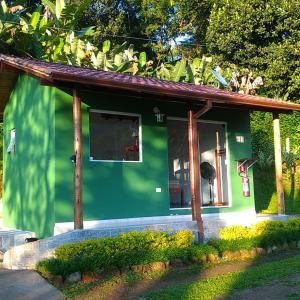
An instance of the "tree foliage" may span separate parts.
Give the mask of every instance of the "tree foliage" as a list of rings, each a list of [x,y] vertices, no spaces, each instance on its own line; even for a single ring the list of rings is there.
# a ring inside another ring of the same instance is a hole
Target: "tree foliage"
[[[271,97],[279,98],[288,98],[294,100],[299,99],[300,85],[300,54],[299,50],[300,42],[300,8],[298,0],[272,0],[268,1],[252,0],[244,1],[240,0],[222,1],[215,1],[209,19],[209,25],[206,36],[206,41],[209,52],[216,57],[217,61],[229,64],[232,63],[242,67],[247,67],[255,71],[264,77],[264,90],[261,92]]]

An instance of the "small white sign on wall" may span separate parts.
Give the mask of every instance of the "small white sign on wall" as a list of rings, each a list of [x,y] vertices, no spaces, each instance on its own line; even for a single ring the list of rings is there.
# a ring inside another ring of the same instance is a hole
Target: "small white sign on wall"
[[[161,188],[159,187],[156,188],[156,193],[161,193]]]
[[[7,151],[9,153],[14,153],[15,151],[16,134],[16,133],[15,129],[11,129],[13,130],[10,130],[10,142],[8,146]]]

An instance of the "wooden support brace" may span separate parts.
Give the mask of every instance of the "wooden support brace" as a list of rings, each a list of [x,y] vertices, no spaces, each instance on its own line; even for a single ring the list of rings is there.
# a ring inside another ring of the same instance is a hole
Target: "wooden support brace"
[[[83,219],[82,196],[82,128],[81,105],[81,100],[77,89],[73,89],[73,111],[74,133],[74,153],[75,157],[74,166],[74,229],[83,229]]]
[[[285,214],[284,189],[283,187],[282,166],[282,153],[281,146],[280,129],[279,114],[277,113],[273,113],[273,120],[274,142],[275,164],[276,185],[278,200],[278,214]]]
[[[196,119],[197,119],[204,114],[209,111],[212,107],[212,102],[211,100],[207,100],[206,104],[203,108],[198,111],[199,112],[194,113],[193,117]]]

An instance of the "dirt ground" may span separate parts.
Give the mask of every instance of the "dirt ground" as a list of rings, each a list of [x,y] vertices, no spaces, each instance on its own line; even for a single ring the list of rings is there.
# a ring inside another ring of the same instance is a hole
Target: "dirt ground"
[[[189,272],[187,267],[183,267],[179,270],[171,270],[162,276],[162,277],[151,280],[145,280],[132,285],[125,284],[120,282],[110,285],[98,286],[86,294],[75,297],[76,300],[121,300],[141,300],[146,292],[158,290],[176,284],[185,284],[194,282],[206,278],[243,270],[270,262],[278,261],[287,258],[300,255],[300,250],[296,250],[269,256],[262,257],[254,261],[243,261],[227,263],[218,265],[206,270],[198,270],[191,272]],[[291,300],[300,299],[300,269],[299,274],[280,281],[275,281],[263,287],[244,290],[236,293],[226,299],[246,300],[253,300],[286,299]],[[224,299],[220,297],[219,299]]]

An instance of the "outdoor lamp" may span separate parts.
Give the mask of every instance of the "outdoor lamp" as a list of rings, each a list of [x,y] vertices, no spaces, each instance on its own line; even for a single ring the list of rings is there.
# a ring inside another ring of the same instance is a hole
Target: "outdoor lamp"
[[[70,158],[70,160],[73,162],[71,163],[76,163],[76,156],[74,153]]]
[[[154,107],[153,109],[154,115],[155,113],[157,123],[162,123],[164,121],[164,117],[165,115],[160,113],[160,109],[158,107]]]

